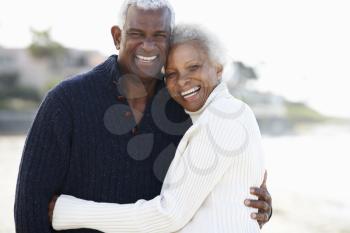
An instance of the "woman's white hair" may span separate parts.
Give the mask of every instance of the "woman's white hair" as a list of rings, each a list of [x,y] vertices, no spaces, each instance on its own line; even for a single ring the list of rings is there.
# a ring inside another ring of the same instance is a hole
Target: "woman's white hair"
[[[167,8],[169,10],[171,17],[171,29],[172,31],[175,25],[175,14],[174,10],[169,1],[165,0],[125,0],[122,5],[119,16],[119,26],[123,27],[125,23],[126,18],[128,9],[130,6],[134,6],[140,9],[147,10],[155,10],[163,8]]]
[[[197,42],[200,47],[207,53],[209,59],[213,62],[215,62],[223,66],[225,65],[226,61],[226,54],[223,48],[222,44],[216,36],[201,25],[193,24],[179,24],[175,26],[175,27],[172,33],[171,40],[171,46],[192,41]]]

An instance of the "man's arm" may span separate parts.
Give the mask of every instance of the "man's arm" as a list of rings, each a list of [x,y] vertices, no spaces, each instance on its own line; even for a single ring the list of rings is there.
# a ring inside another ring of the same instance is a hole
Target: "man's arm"
[[[48,204],[51,198],[55,193],[59,193],[60,189],[64,181],[64,177],[68,167],[70,148],[70,143],[71,121],[69,115],[65,109],[57,94],[57,90],[53,90],[48,95],[41,105],[28,136],[26,142],[22,157],[17,183],[15,205],[14,209],[16,229],[16,233],[48,233],[52,231],[47,214]]]
[[[261,229],[263,225],[269,221],[272,215],[272,200],[271,196],[268,191],[266,185],[267,176],[267,172],[265,170],[264,180],[260,187],[251,187],[250,193],[258,197],[258,200],[256,200],[246,199],[244,203],[245,203],[246,206],[258,209],[258,212],[251,215],[251,218],[257,220],[260,226]]]

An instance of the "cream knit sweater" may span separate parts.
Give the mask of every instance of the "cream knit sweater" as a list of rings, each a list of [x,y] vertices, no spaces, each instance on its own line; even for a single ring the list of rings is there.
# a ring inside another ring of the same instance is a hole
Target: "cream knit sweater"
[[[263,180],[264,166],[260,132],[254,114],[248,106],[230,95],[225,84],[221,83],[213,91],[202,108],[196,112],[187,112],[191,117],[193,124],[183,137],[179,144],[174,158],[166,175],[160,195],[149,201],[141,200],[131,204],[99,203],[80,199],[62,194],[57,201],[53,215],[53,227],[57,230],[85,228],[90,228],[105,232],[120,232],[127,233],[132,232],[167,233],[171,232],[212,233],[253,233],[260,232],[257,222],[251,219],[250,215],[254,210],[244,206],[244,199],[254,197],[248,193],[251,186],[260,186]]]

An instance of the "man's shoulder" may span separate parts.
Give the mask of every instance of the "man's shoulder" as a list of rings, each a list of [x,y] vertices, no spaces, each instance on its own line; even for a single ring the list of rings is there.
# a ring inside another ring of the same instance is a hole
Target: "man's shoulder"
[[[109,85],[114,76],[117,75],[116,56],[110,56],[107,60],[86,72],[69,77],[62,81],[51,90],[50,90],[49,94],[56,94],[61,95],[65,93],[71,95],[78,94],[80,90],[88,90],[94,87],[94,89],[98,89],[102,90]]]
[[[94,82],[93,84],[95,85],[107,83],[107,82],[111,81],[112,77],[113,77],[118,74],[117,66],[116,64],[117,60],[116,56],[110,56],[107,60],[88,71],[84,73],[78,74],[68,78],[59,84],[63,87],[73,87],[82,85],[82,84]]]

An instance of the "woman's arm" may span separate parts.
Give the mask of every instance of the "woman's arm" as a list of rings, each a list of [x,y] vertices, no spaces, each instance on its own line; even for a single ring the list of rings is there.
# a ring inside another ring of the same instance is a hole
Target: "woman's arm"
[[[57,230],[84,228],[90,228],[106,232],[172,232],[177,231],[186,225],[191,219],[218,182],[232,164],[237,155],[245,156],[247,145],[254,146],[248,141],[253,137],[260,137],[260,135],[247,135],[251,132],[256,132],[256,130],[247,129],[247,127],[255,127],[253,123],[248,126],[245,121],[222,119],[214,115],[208,119],[208,124],[200,126],[189,134],[189,143],[186,147],[180,143],[174,159],[165,178],[161,194],[150,201],[140,200],[133,204],[98,203],[79,199],[71,196],[62,195],[57,201],[53,216],[53,227]]]

